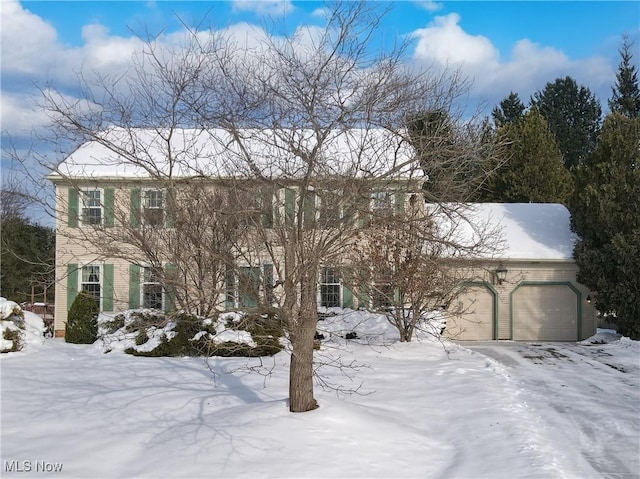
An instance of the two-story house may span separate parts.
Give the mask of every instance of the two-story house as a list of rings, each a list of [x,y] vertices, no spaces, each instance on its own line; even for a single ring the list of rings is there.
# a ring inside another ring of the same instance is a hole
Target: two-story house
[[[336,132],[319,143],[312,133],[288,136],[266,131],[242,130],[240,139],[222,130],[110,130],[86,143],[69,155],[48,178],[55,184],[57,219],[55,332],[63,336],[68,310],[79,290],[91,293],[102,312],[116,312],[131,308],[190,309],[203,315],[221,309],[245,309],[273,304],[288,275],[301,274],[290,254],[305,254],[305,248],[288,249],[291,242],[310,240],[309,254],[318,254],[319,270],[317,297],[319,307],[385,307],[385,295],[345,280],[337,267],[347,246],[367,241],[367,225],[376,224],[376,218],[392,218],[403,222],[402,211],[419,203],[423,174],[408,145],[379,131]],[[468,280],[461,284],[456,299],[446,303],[449,319],[447,334],[458,339],[577,340],[595,332],[594,312],[586,300],[589,292],[575,281],[576,267],[571,257],[573,241],[567,209],[560,205],[472,205],[471,209],[480,223],[495,222],[506,235],[507,247],[500,254],[486,255],[484,265],[475,268]],[[545,236],[546,230],[555,232],[551,238]]]

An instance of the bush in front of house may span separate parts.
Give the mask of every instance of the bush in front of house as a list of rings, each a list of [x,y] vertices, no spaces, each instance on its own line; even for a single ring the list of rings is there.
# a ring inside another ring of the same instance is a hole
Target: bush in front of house
[[[0,313],[2,339],[0,342],[0,352],[4,353],[9,352],[13,352],[22,350],[24,341],[24,336],[23,332],[25,328],[24,315],[20,307],[15,302],[7,302],[9,307],[4,308]]]
[[[85,292],[79,292],[69,310],[65,331],[65,341],[70,343],[81,344],[91,344],[96,341],[98,332],[98,326],[97,319],[99,311],[93,296]]]
[[[27,311],[23,311],[19,305],[13,301],[0,297],[0,353],[7,353],[21,351],[28,346],[40,344],[44,343],[44,335],[45,327],[42,318],[31,312]]]
[[[274,355],[283,349],[279,339],[285,334],[274,315],[231,313],[216,314],[213,318],[203,318],[185,313],[176,313],[169,315],[156,311],[148,310],[130,310],[111,319],[103,319],[100,325],[101,338],[105,344],[107,352],[118,348],[115,342],[120,342],[125,353],[137,356],[154,357],[196,356],[245,357],[257,357]]]

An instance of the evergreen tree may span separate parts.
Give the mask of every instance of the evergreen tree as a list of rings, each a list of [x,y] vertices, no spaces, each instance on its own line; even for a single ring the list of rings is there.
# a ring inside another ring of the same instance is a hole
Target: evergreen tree
[[[587,164],[580,166],[575,172],[576,190],[572,200],[572,227],[580,237],[573,253],[579,267],[578,280],[595,291],[596,309],[613,317],[621,334],[640,340],[640,118],[629,118],[619,113],[611,113],[605,119],[597,147]]]
[[[0,225],[0,248],[2,260],[0,268],[0,295],[19,303],[30,299],[32,286],[40,287],[53,284],[53,275],[55,240],[55,233],[53,229],[43,226],[31,223],[20,215],[10,215],[2,218]],[[48,291],[53,295],[53,287]]]
[[[487,192],[481,200],[503,202],[554,202],[565,203],[573,190],[572,177],[563,165],[562,156],[544,118],[534,108],[525,114],[520,122],[503,125],[497,132],[498,142],[504,144],[505,162],[490,179]]]
[[[552,83],[547,83],[544,89],[535,93],[531,100],[531,105],[537,107],[539,111],[546,119],[550,129],[553,133],[564,159],[565,166],[570,169],[582,163],[588,157],[595,147],[601,119],[601,107],[599,102],[589,89],[583,86],[578,86],[575,80],[568,76],[563,79],[559,78]]]
[[[65,329],[65,341],[70,343],[81,344],[91,344],[96,341],[98,330],[97,320],[98,312],[98,307],[93,296],[83,291],[76,296],[76,297],[69,310],[67,323]]]
[[[633,56],[631,52],[632,43],[629,43],[628,35],[624,35],[622,48],[619,51],[621,59],[616,76],[616,85],[612,89],[612,96],[608,103],[611,111],[620,113],[630,118],[637,118],[640,114],[640,91],[636,69],[632,62]]]
[[[495,152],[492,134],[488,119],[478,122],[466,122],[462,125],[454,121],[446,110],[439,109],[427,111],[408,119],[406,124],[409,132],[410,140],[418,156],[425,179],[423,186],[424,197],[426,202],[465,202],[474,200],[486,177]]]
[[[520,120],[524,116],[525,106],[521,101],[517,93],[512,92],[499,103],[492,111],[492,116],[496,127],[498,128],[508,124],[514,123]]]

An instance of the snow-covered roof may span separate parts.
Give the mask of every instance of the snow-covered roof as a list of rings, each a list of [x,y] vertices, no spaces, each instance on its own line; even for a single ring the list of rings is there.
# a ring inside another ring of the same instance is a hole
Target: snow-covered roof
[[[65,159],[49,177],[54,180],[60,178],[126,178],[165,177],[184,178],[201,176],[226,178],[263,176],[269,178],[298,178],[306,171],[305,155],[318,147],[323,159],[314,169],[314,176],[327,176],[346,174],[361,177],[370,177],[392,170],[398,176],[412,176],[420,171],[414,159],[411,146],[399,136],[381,129],[356,129],[331,132],[320,146],[313,130],[300,129],[265,130],[251,129],[240,130],[235,137],[228,131],[221,129],[180,129],[176,130],[112,128],[103,132],[94,140],[84,143]]]
[[[487,224],[501,234],[502,240],[502,247],[494,256],[506,259],[548,260],[567,260],[573,258],[573,249],[577,238],[570,228],[570,214],[567,208],[561,204],[533,203],[479,203],[470,205],[467,215],[468,221],[459,222],[457,227],[461,236],[471,238],[476,235],[478,226]]]

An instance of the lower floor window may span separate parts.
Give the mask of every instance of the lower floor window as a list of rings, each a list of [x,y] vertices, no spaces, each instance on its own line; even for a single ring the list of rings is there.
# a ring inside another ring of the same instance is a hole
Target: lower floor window
[[[146,267],[144,269],[142,289],[142,305],[144,308],[155,309],[163,309],[163,289],[159,278],[154,268]]]
[[[86,265],[82,267],[81,291],[86,292],[93,297],[99,310],[100,310],[101,275],[100,269],[100,265]]]
[[[240,270],[238,289],[238,301],[240,307],[249,308],[257,307],[258,303],[260,284],[260,269],[256,267],[241,267]]]
[[[321,273],[320,290],[320,306],[325,307],[340,307],[340,286],[339,277],[336,269],[327,267],[322,269]]]
[[[394,293],[394,289],[390,282],[380,282],[373,285],[373,289],[372,302],[374,308],[387,308],[393,306]]]

